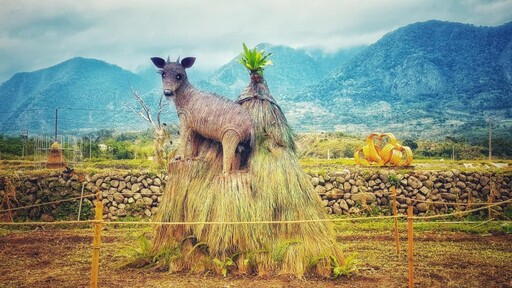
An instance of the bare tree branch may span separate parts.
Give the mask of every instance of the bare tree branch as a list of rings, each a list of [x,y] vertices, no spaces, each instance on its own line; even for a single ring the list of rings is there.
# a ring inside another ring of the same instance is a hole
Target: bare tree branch
[[[123,104],[135,114],[139,116],[149,123],[153,127],[154,131],[153,137],[155,149],[155,161],[159,167],[165,167],[166,158],[166,149],[165,147],[171,143],[170,138],[170,133],[171,127],[167,127],[167,124],[161,122],[161,116],[165,106],[169,105],[169,103],[165,101],[163,94],[160,97],[158,106],[158,110],[156,118],[156,124],[152,115],[151,110],[139,94],[139,92],[130,87],[131,93],[133,98],[140,105],[140,109],[138,112],[135,108],[125,104]],[[177,126],[175,123],[169,123],[172,125]]]
[[[160,120],[159,118],[157,123],[156,124],[152,117],[151,110],[140,96],[139,93],[132,88],[130,88],[132,93],[133,98],[138,102],[141,108],[141,110],[137,112],[133,107],[126,105],[124,105],[132,111],[132,112],[141,117],[146,121],[150,123],[155,129],[161,129]],[[158,117],[160,117],[160,115],[162,108],[160,108]]]
[[[161,122],[161,115],[165,106],[169,105],[169,103],[165,102],[164,101],[164,97],[162,93],[159,100],[159,109],[157,115],[157,122],[159,127],[161,127],[162,123]]]

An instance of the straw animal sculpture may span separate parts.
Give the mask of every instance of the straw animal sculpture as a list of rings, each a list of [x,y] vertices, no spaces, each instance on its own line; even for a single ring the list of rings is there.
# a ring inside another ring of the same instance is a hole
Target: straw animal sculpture
[[[228,174],[232,169],[235,159],[235,153],[238,147],[239,152],[246,149],[252,149],[254,142],[254,136],[251,119],[246,110],[234,102],[215,94],[197,90],[188,80],[185,69],[192,67],[195,61],[195,57],[187,57],[180,61],[172,62],[153,56],[152,61],[159,70],[162,77],[164,95],[168,98],[172,98],[176,106],[178,115],[180,119],[180,134],[184,142],[180,152],[183,157],[197,157],[199,142],[197,135],[222,143],[223,155],[223,173]],[[189,142],[192,147],[188,150]]]
[[[240,163],[245,163],[245,169],[234,170],[223,176],[223,147],[217,141],[197,135],[197,157],[170,162],[166,189],[155,220],[159,222],[186,222],[192,224],[167,225],[156,225],[151,247],[154,256],[151,265],[166,266],[171,272],[186,271],[198,272],[213,271],[222,274],[230,273],[263,275],[286,274],[298,277],[308,274],[332,276],[334,263],[344,265],[343,256],[330,223],[322,221],[325,217],[319,196],[315,194],[313,186],[299,164],[292,133],[281,110],[275,101],[262,77],[251,77],[251,82],[238,99],[238,105],[250,116],[255,143],[250,155],[240,154]],[[271,222],[304,220],[308,222],[279,224]],[[232,222],[249,222],[272,221],[268,223],[235,224]],[[162,60],[156,67],[170,65]],[[189,66],[184,58],[180,65]],[[176,88],[168,87],[173,94]],[[222,115],[212,115],[215,120]],[[179,103],[177,94],[174,103]]]

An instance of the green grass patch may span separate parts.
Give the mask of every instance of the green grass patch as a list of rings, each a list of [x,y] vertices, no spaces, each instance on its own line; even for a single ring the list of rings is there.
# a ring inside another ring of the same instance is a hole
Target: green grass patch
[[[466,220],[460,221],[424,221],[416,220],[414,223],[414,232],[455,232],[477,234],[508,234],[512,233],[512,221],[470,221]],[[334,222],[334,229],[338,235],[358,235],[367,233],[376,234],[384,234],[393,231],[394,223],[392,219],[376,220],[358,220],[338,222]],[[405,229],[407,221],[399,218],[398,224],[400,229]]]

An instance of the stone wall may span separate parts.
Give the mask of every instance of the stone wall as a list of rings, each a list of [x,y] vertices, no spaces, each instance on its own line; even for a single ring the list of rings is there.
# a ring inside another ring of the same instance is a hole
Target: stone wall
[[[424,171],[402,173],[389,170],[347,170],[319,175],[311,175],[311,181],[322,201],[328,214],[385,214],[390,212],[392,178],[399,180],[396,188],[399,212],[404,214],[408,205],[413,205],[415,214],[419,215],[447,213],[480,207],[470,204],[487,202],[490,196],[493,202],[505,201],[512,198],[512,176],[493,173],[449,171],[442,172]],[[14,218],[20,220],[27,219],[48,221],[77,219],[79,200],[83,188],[84,199],[82,208],[81,219],[91,219],[93,215],[92,202],[95,198],[94,194],[99,188],[105,208],[104,217],[110,219],[116,219],[129,216],[140,217],[150,217],[156,213],[163,194],[167,176],[138,173],[117,173],[87,175],[73,175],[58,173],[42,176],[32,176],[13,181],[16,192],[16,199],[8,197],[13,207],[35,206],[30,208],[12,211]],[[4,200],[8,187],[6,178],[0,179],[0,203]],[[39,206],[39,204],[75,198],[75,200]],[[498,213],[508,206],[495,207]],[[455,206],[449,203],[463,203]]]
[[[392,179],[398,180],[396,188],[398,207],[399,213],[406,213],[407,205],[413,205],[415,215],[426,215],[444,214],[456,211],[462,211],[479,207],[474,203],[486,203],[491,196],[494,203],[508,200],[512,198],[512,176],[493,173],[471,172],[463,172],[456,170],[439,172],[435,171],[423,171],[404,173],[397,173],[388,170],[376,171],[363,170],[351,171],[346,170],[321,176],[317,175],[312,175],[311,179],[316,191],[321,197],[327,213],[332,214],[358,214],[366,212],[375,213],[384,213],[391,208],[391,193]],[[506,204],[495,208],[499,212],[508,206]],[[464,203],[455,205],[449,203]]]
[[[19,218],[27,218],[33,220],[53,221],[57,219],[76,220],[78,214],[79,200],[83,190],[84,199],[82,206],[81,219],[93,217],[92,201],[96,198],[94,194],[99,189],[104,207],[104,218],[115,219],[128,216],[143,217],[150,217],[156,213],[163,194],[167,176],[161,176],[146,174],[134,174],[130,173],[118,174],[113,173],[89,175],[72,175],[61,173],[53,173],[47,176],[37,176],[15,181],[16,191],[16,200],[10,199],[14,207],[37,206],[28,209],[17,210],[15,216]],[[6,179],[0,179],[0,199],[4,198],[7,190]],[[74,198],[77,200],[42,206],[36,205],[42,203]]]

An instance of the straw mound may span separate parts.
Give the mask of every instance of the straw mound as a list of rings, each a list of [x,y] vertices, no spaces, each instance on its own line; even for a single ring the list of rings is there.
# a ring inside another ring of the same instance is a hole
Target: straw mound
[[[265,81],[249,84],[238,100],[248,110],[253,118],[256,132],[256,147],[248,161],[246,169],[233,172],[226,176],[222,175],[222,151],[220,145],[205,139],[201,142],[200,155],[195,159],[187,159],[170,163],[167,190],[163,197],[157,221],[170,222],[217,222],[213,224],[174,225],[161,225],[156,228],[156,236],[153,241],[154,253],[168,249],[179,252],[174,254],[169,264],[172,271],[188,270],[197,271],[211,270],[224,274],[228,271],[236,271],[240,273],[275,274],[291,274],[300,277],[307,273],[329,276],[332,272],[332,256],[342,264],[342,255],[329,222],[315,222],[276,224],[264,223],[233,224],[229,222],[319,220],[325,218],[319,198],[313,191],[313,187],[299,165],[291,132],[280,109],[271,96]],[[240,162],[246,161],[238,154]]]
[[[64,161],[62,149],[59,143],[55,142],[51,145],[47,163],[47,165],[46,163],[47,168],[61,168],[66,166],[64,165],[66,165]]]

